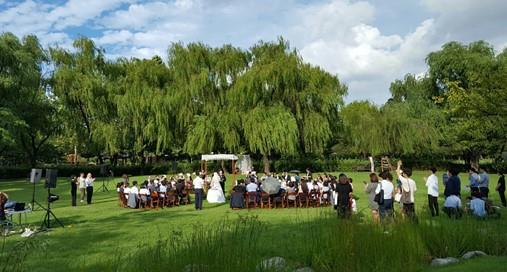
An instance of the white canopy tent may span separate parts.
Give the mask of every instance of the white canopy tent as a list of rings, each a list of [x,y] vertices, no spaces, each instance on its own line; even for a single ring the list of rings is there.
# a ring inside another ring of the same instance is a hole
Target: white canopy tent
[[[211,154],[209,155],[202,155],[201,158],[202,161],[222,160],[228,160],[237,161],[239,157],[233,154]]]
[[[201,172],[207,173],[207,162],[210,161],[223,161],[227,160],[228,161],[232,161],[231,169],[232,169],[233,180],[235,183],[236,179],[236,163],[238,160],[238,156],[233,154],[207,154],[201,156]]]

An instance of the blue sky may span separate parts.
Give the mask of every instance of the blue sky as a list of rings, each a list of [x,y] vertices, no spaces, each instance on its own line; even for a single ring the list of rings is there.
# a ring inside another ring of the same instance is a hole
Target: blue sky
[[[368,99],[378,104],[384,103],[389,97],[389,83],[407,73],[421,74],[426,71],[424,60],[428,53],[439,49],[443,43],[454,40],[468,42],[483,39],[491,43],[498,52],[507,46],[507,15],[507,1],[495,0],[311,0],[143,0],[0,0],[0,32],[10,31],[17,35],[36,34],[44,45],[71,47],[72,39],[82,34],[94,39],[97,44],[105,49],[108,57],[150,57],[157,54],[165,58],[168,46],[173,42],[187,42],[200,41],[215,47],[226,43],[245,48],[260,40],[270,41],[282,36],[290,42],[297,49],[306,61],[319,66],[336,75],[349,87],[348,101]]]

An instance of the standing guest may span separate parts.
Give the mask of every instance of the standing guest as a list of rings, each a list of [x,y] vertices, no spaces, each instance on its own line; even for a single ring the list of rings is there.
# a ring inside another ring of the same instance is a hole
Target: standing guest
[[[128,183],[129,179],[128,180],[128,175],[124,174],[122,175],[122,179],[121,179],[123,184],[126,185]],[[147,178],[150,179],[150,178],[151,177]]]
[[[225,187],[226,177],[223,170],[220,170],[218,174],[219,174],[220,180],[220,184],[222,188],[224,196],[225,194]]]
[[[499,194],[501,201],[504,207],[507,207],[507,203],[505,195],[506,186],[505,183],[505,178],[503,173],[501,172],[499,172],[499,178],[496,190]]]
[[[417,189],[415,181],[411,179],[412,171],[410,168],[405,167],[402,172],[401,165],[402,167],[402,162],[400,159],[398,162],[396,173],[397,171],[398,178],[401,184],[401,193],[402,195],[401,202],[403,206],[402,210],[403,214],[411,219],[415,219],[415,193]]]
[[[85,181],[86,185],[86,192],[87,200],[87,204],[91,204],[92,200],[93,192],[93,186],[95,179],[96,178],[93,178],[91,173],[88,173],[88,174]]]
[[[351,185],[350,185],[348,177],[344,174],[343,173],[339,175],[339,179],[337,184],[336,187],[337,197],[337,201],[338,209],[337,207],[338,215],[342,218],[349,218],[351,213],[351,209],[350,200],[353,190]]]
[[[429,177],[425,178],[426,180],[426,184],[428,196],[428,203],[431,214],[431,216],[437,216],[439,215],[438,202],[438,197],[439,193],[438,188],[438,178],[436,175],[436,170],[435,166],[430,169],[431,172]]]
[[[353,213],[357,213],[357,206],[355,198],[352,195],[350,199],[351,209]],[[352,178],[348,178],[349,183],[352,189],[353,191],[354,189],[353,184],[353,180]]]
[[[384,170],[380,175],[381,179],[379,188],[378,186],[376,192],[376,194],[380,193],[380,189],[384,190],[384,201],[382,205],[380,205],[380,216],[381,220],[383,220],[388,216],[392,216],[393,214],[393,196],[394,186],[392,180],[393,182],[393,177],[389,170]]]
[[[459,197],[462,195],[460,194],[461,188],[461,182],[459,176],[459,171],[454,167],[450,167],[448,171],[449,178],[446,184],[444,191],[444,195],[446,198],[452,195],[455,195]]]
[[[365,184],[365,191],[368,196],[368,201],[369,207],[372,213],[372,218],[375,223],[379,222],[379,204],[375,200],[376,191],[379,186],[378,178],[376,174],[371,172],[370,177],[370,182],[368,183],[364,182]]]
[[[478,174],[478,172],[475,168],[471,167],[469,170],[469,184],[470,190],[471,192],[478,191],[479,191],[480,177]]]
[[[193,181],[193,185],[195,193],[195,209],[198,210],[202,210],[203,195],[204,193],[203,189],[204,183],[204,174],[201,173],[200,175],[196,177]]]
[[[84,173],[80,173],[80,175],[78,179],[80,194],[80,202],[84,202],[84,201],[86,194],[86,186],[85,179],[86,181],[85,175]]]
[[[449,178],[448,172],[444,172],[442,176],[442,183],[444,187],[445,187]]]
[[[489,175],[486,170],[488,170],[484,167],[480,167],[479,180],[479,189],[482,198],[486,198],[486,200],[489,196]]]
[[[72,175],[71,178],[70,182],[71,188],[71,200],[72,198],[71,204],[72,206],[76,206],[77,204],[77,189],[79,182],[75,175]]]

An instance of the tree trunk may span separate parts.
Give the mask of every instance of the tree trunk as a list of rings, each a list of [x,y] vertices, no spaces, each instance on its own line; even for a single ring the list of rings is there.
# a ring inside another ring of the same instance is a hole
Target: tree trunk
[[[465,154],[465,163],[474,168],[478,171],[479,167],[480,153],[472,151],[470,151]]]
[[[104,161],[102,156],[100,152],[97,154],[97,158],[99,165],[105,164],[104,163]]]
[[[265,173],[269,173],[270,171],[270,163],[268,155],[263,155],[262,160],[263,160],[264,172]]]

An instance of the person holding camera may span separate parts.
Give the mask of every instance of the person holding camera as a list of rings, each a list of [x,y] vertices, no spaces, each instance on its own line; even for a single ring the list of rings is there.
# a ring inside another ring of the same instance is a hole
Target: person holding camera
[[[71,190],[71,204],[74,208],[77,204],[77,188],[79,183],[77,177],[74,175],[72,175],[70,180]]]

